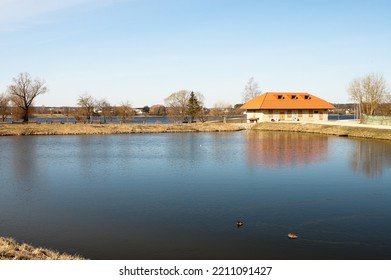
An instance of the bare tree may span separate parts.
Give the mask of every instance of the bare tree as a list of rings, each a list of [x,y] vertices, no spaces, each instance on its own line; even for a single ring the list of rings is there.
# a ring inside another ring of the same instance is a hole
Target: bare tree
[[[117,109],[117,113],[122,123],[125,123],[129,121],[131,117],[135,115],[135,112],[130,102],[128,101],[123,101],[119,107]]]
[[[7,117],[10,113],[10,98],[8,95],[4,94],[0,94],[0,118],[2,119],[3,123]]]
[[[101,116],[103,117],[103,122],[106,123],[106,117],[110,116],[111,114],[112,108],[110,104],[110,103],[107,102],[106,99],[100,99],[102,100],[95,101],[96,105],[96,108]]]
[[[185,122],[189,121],[188,110],[189,101],[191,96],[192,91],[184,90],[180,90],[180,91],[172,93],[171,95],[164,100],[167,108],[168,114],[171,118],[176,119],[180,119],[180,120]],[[193,92],[194,96],[197,100],[199,105],[203,108],[204,97],[201,93],[197,92]]]
[[[209,112],[209,109],[208,109],[203,106],[198,114],[198,119],[203,123],[207,121],[209,116],[208,117]]]
[[[226,117],[231,115],[233,111],[232,109],[232,105],[229,104],[224,102],[218,102],[220,103],[216,103],[212,109],[211,108],[210,115],[214,118],[216,118],[224,122],[225,122],[226,118]]]
[[[29,110],[35,98],[39,95],[46,93],[48,90],[46,86],[44,81],[39,79],[32,80],[32,79],[29,73],[20,73],[18,77],[13,78],[13,83],[8,87],[8,91],[11,97],[12,101],[16,106],[22,110],[22,117],[24,122],[28,122],[29,118]]]
[[[96,103],[93,97],[90,95],[86,93],[78,97],[78,106],[80,107],[82,116],[84,116],[87,121],[90,121],[94,113],[94,108],[95,110]]]
[[[172,93],[169,97],[167,97],[164,101],[168,110],[168,114],[171,118],[176,119],[180,119],[183,121],[187,121],[186,110],[187,112],[187,106],[190,95],[190,91],[184,90],[180,90],[180,91]]]
[[[158,116],[162,116],[166,115],[166,107],[162,105],[158,104],[156,105],[152,105],[149,110],[149,114],[152,115]]]
[[[363,77],[354,79],[350,84],[348,90],[351,99],[360,104],[361,113],[368,115],[375,115],[377,108],[384,102],[386,102],[389,97],[390,93],[386,82],[382,75],[378,74],[369,74]]]
[[[255,80],[254,77],[251,77],[248,81],[242,93],[244,103],[245,103],[259,95],[262,92],[259,90],[259,86],[258,84]]]

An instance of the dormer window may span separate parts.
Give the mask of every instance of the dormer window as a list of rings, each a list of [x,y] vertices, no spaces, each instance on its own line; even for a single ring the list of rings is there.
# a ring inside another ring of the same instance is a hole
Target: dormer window
[[[308,100],[312,98],[310,97],[312,96],[306,95],[305,94],[304,99]]]
[[[284,99],[283,95],[278,95],[278,99],[280,100]]]
[[[293,100],[298,99],[297,95],[293,95],[292,94],[291,99],[295,99]]]

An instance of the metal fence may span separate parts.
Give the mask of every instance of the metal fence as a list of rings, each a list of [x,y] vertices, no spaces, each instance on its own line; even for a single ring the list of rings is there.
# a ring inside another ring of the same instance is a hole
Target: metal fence
[[[391,117],[381,116],[368,116],[363,114],[361,123],[368,124],[385,125],[391,125]]]

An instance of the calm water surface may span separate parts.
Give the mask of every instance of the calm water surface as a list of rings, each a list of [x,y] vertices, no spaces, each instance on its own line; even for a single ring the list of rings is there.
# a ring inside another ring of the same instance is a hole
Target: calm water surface
[[[239,132],[235,133],[143,134],[139,135],[0,137],[0,236],[12,236],[19,241],[71,253],[77,253],[89,259],[391,259],[391,142],[362,140],[293,133]],[[300,239],[290,241],[286,235],[291,232],[298,234]],[[236,228],[237,220],[244,221],[244,226]]]

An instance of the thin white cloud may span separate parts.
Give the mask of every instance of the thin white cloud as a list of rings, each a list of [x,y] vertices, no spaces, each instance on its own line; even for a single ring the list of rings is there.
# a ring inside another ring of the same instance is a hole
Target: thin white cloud
[[[119,2],[124,0],[63,0],[59,1],[51,0],[0,0],[0,30],[9,30],[16,29],[22,25],[31,23],[36,24],[45,22],[45,18],[51,15],[52,13],[82,8],[92,8]]]

